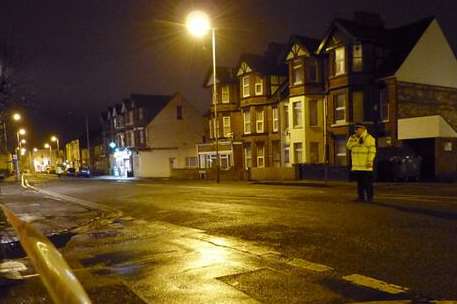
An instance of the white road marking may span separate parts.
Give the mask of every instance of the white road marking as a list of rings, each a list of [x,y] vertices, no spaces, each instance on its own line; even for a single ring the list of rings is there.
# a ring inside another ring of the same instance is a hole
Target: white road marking
[[[296,267],[301,268],[312,271],[319,272],[330,272],[334,270],[333,268],[325,265],[320,264],[297,258],[291,258],[293,259],[289,259],[286,263],[289,265]]]
[[[353,284],[369,288],[381,291],[386,293],[393,294],[399,294],[407,292],[408,288],[389,283],[376,279],[362,275],[358,274],[353,274],[351,275],[343,276],[342,279],[349,282],[353,283]]]

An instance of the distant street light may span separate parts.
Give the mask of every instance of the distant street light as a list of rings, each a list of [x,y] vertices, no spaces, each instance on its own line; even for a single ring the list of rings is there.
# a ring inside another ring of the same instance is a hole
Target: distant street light
[[[18,182],[20,179],[20,174],[19,155],[19,151],[23,156],[21,147],[22,143],[20,136],[22,136],[26,134],[26,131],[23,127],[16,132],[17,142],[18,148],[17,146],[15,155],[16,171],[16,175]]]
[[[5,152],[8,152],[8,148],[7,127],[7,119],[3,119],[2,124],[3,122],[3,128],[4,146]],[[19,113],[15,113],[11,115],[11,119],[14,121],[19,121],[21,120],[21,116]]]
[[[33,152],[38,152],[38,150],[35,146],[33,149]]]
[[[213,93],[214,115],[214,128],[216,151],[216,182],[220,184],[220,161],[218,141],[218,131],[217,100],[216,68],[216,42],[215,35],[216,29],[211,26],[210,18],[205,12],[197,10],[189,13],[186,19],[186,26],[189,32],[194,36],[198,38],[204,37],[211,30],[212,50],[213,80]]]
[[[22,128],[18,130],[18,134],[21,135],[25,135],[26,134],[26,130]]]
[[[47,143],[45,143],[44,146],[44,148],[49,149],[50,147],[51,146]]]
[[[26,139],[21,139],[20,143],[21,141],[21,144],[26,144]]]
[[[26,152],[26,148],[21,148],[20,150],[21,156],[24,156]]]
[[[19,113],[15,113],[12,115],[12,119],[15,121],[20,121],[22,117],[21,116]]]
[[[52,148],[50,144],[49,143],[45,143],[44,146],[45,149],[49,149],[50,157],[50,167],[52,167]]]

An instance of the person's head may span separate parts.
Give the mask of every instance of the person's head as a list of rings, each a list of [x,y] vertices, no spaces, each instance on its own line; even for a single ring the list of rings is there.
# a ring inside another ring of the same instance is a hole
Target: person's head
[[[366,130],[366,126],[362,124],[356,124],[355,127],[355,132],[357,136],[362,136],[363,134]]]

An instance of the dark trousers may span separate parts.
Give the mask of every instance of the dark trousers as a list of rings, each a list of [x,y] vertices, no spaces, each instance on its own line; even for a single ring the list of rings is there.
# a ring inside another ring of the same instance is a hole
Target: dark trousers
[[[369,171],[352,171],[353,175],[356,181],[357,181],[357,185],[358,199],[361,200],[365,201],[369,201],[373,200],[374,193],[373,186],[373,172]]]

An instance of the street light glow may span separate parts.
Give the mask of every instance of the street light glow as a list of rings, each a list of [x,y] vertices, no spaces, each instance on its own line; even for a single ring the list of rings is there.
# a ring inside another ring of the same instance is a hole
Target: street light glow
[[[200,38],[206,35],[210,29],[211,28],[210,21],[209,17],[208,16],[205,12],[197,10],[198,11],[193,11],[187,16],[186,21],[186,25],[187,29],[192,35],[197,37]]]
[[[21,148],[20,153],[21,151],[21,155],[25,155],[26,151],[26,149],[25,148]]]
[[[39,150],[36,148],[37,147],[33,148],[33,152],[37,152]]]
[[[21,115],[19,113],[15,113],[12,115],[12,119],[16,121],[22,120],[21,119]]]
[[[44,148],[48,149],[49,147],[50,149],[50,145],[47,143],[45,143],[44,146]]]
[[[26,144],[26,140],[25,139],[21,139],[21,144]]]
[[[51,138],[51,142],[52,141],[54,142],[58,140],[56,136],[52,136]]]
[[[26,134],[26,130],[22,128],[21,129],[20,128],[18,132],[19,134],[20,135],[25,135]]]

